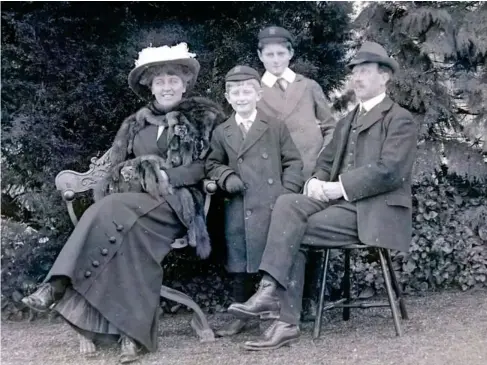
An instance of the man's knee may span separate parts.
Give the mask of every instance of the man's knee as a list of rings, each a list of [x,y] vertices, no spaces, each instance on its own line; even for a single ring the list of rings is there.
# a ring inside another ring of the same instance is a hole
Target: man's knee
[[[299,203],[305,196],[301,194],[291,193],[293,194],[286,194],[279,196],[275,204],[275,206],[274,210],[279,210],[288,208],[293,206],[299,204]]]

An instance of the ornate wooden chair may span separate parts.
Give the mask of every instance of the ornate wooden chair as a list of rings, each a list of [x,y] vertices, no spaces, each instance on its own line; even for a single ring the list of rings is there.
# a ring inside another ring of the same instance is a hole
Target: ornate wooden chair
[[[307,246],[304,242],[303,245],[308,252],[317,252],[321,253],[322,257],[319,280],[317,282],[317,288],[319,288],[318,302],[318,306],[314,323],[313,338],[316,339],[320,337],[323,311],[335,308],[343,308],[343,320],[347,321],[350,317],[350,308],[356,308],[390,307],[396,334],[398,336],[402,336],[402,329],[399,319],[398,306],[402,319],[407,320],[408,316],[405,303],[402,292],[394,272],[392,261],[389,250],[383,248],[367,246],[360,243],[346,246],[332,247]],[[381,302],[361,301],[353,300],[351,296],[350,269],[350,252],[354,249],[371,249],[378,254],[380,262],[386,290],[388,298],[388,302]],[[333,302],[325,303],[326,282],[331,249],[339,249],[344,250],[344,275],[341,288],[342,292],[342,298]]]
[[[110,149],[100,158],[93,157],[88,171],[81,173],[70,170],[65,170],[60,172],[55,179],[56,188],[61,192],[62,197],[66,204],[71,221],[76,226],[78,219],[74,211],[73,202],[76,198],[76,194],[87,191],[92,190],[95,186],[108,172],[111,165],[109,159]],[[160,292],[161,297],[171,300],[191,308],[194,312],[193,317],[190,324],[202,342],[214,341],[215,337],[213,331],[210,327],[206,317],[201,309],[190,297],[183,293],[163,285],[162,284]],[[204,211],[206,216],[209,210],[211,195],[215,193],[217,189],[216,183],[211,180],[203,180],[203,188],[205,192],[205,198]],[[187,246],[187,243],[178,239],[171,245],[175,249],[179,249]]]

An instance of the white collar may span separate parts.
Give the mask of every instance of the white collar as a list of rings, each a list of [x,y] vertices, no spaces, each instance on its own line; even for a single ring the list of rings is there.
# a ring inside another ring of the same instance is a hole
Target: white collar
[[[360,102],[360,110],[365,109],[366,112],[370,111],[371,109],[383,101],[386,96],[386,92],[382,93],[377,96],[367,100],[368,101]]]
[[[264,74],[261,80],[263,84],[264,84],[269,87],[273,87],[276,82],[277,82],[278,78],[283,78],[289,83],[295,82],[294,81],[296,77],[296,73],[291,70],[290,68],[286,68],[286,69],[281,76],[277,76],[267,71]]]
[[[245,122],[254,122],[256,118],[257,114],[257,110],[255,108],[254,110],[250,116],[249,118],[245,118],[245,119],[242,117],[237,113],[235,113],[235,119],[238,125],[239,125]]]

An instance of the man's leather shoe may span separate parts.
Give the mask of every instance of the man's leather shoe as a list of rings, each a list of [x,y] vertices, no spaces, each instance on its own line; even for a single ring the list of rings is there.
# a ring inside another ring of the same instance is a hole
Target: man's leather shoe
[[[32,309],[40,312],[44,312],[48,310],[51,306],[51,305],[55,303],[55,290],[53,286],[49,283],[44,283],[32,294],[26,297],[22,298],[22,302],[27,306]]]
[[[266,280],[262,280],[256,293],[245,303],[235,303],[229,306],[228,311],[239,318],[259,317],[262,319],[274,319],[279,318],[280,306],[278,297],[276,291],[276,284]]]
[[[300,334],[299,326],[290,324],[280,321],[274,321],[269,328],[265,331],[260,339],[256,341],[247,341],[243,346],[244,349],[252,351],[269,350],[277,349],[285,345],[289,345],[298,341]]]
[[[215,332],[216,335],[220,337],[224,337],[236,335],[242,331],[248,322],[247,320],[237,318],[228,323],[222,327],[222,328]]]

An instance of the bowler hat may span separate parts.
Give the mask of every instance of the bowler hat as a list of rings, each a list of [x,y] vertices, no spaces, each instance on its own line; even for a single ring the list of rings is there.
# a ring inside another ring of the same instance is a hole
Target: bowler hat
[[[399,69],[399,65],[396,60],[393,59],[388,56],[386,50],[379,44],[375,42],[366,41],[357,52],[354,57],[347,65],[351,69],[356,65],[369,62],[376,63],[389,67],[395,74]]]
[[[226,82],[231,81],[243,81],[253,79],[255,79],[260,82],[260,76],[258,72],[254,69],[248,66],[242,65],[238,65],[234,67],[226,74],[225,79]]]
[[[168,64],[176,64],[188,67],[193,76],[186,86],[187,90],[191,89],[195,84],[200,68],[199,62],[194,57],[197,55],[189,52],[186,43],[181,43],[172,47],[167,46],[159,47],[148,47],[139,52],[139,56],[135,63],[136,67],[128,74],[128,82],[130,87],[135,93],[143,98],[147,96],[147,86],[140,84],[140,79],[145,71],[152,67]]]
[[[292,45],[294,41],[292,34],[289,31],[282,27],[275,26],[271,26],[265,28],[259,32],[258,37],[259,42],[263,44],[275,43],[280,42],[290,42]]]

